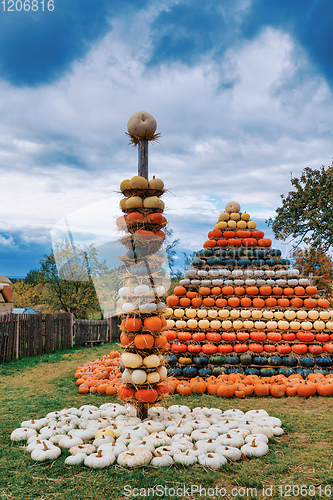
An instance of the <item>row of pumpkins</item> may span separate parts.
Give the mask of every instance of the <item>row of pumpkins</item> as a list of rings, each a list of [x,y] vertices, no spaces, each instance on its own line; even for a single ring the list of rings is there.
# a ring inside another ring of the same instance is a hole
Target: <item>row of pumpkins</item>
[[[162,350],[167,342],[162,330],[166,328],[166,321],[162,314],[165,308],[164,298],[165,290],[163,283],[165,275],[163,269],[166,259],[161,248],[165,235],[162,229],[167,222],[163,214],[164,204],[160,197],[164,191],[164,184],[162,180],[154,178],[148,182],[144,177],[136,176],[125,180],[120,184],[120,189],[124,196],[120,202],[120,207],[125,214],[116,221],[122,233],[120,241],[128,250],[121,258],[120,274],[123,282],[119,292],[118,307],[122,315],[121,330],[121,344],[124,351],[121,358],[122,364],[122,383],[118,389],[118,395],[121,399],[137,405],[149,403],[155,404],[162,399],[165,389],[163,382],[167,377],[167,369],[164,365]]]
[[[289,269],[289,263],[281,258],[281,251],[270,249],[271,241],[261,232],[256,230],[256,225],[247,213],[240,213],[240,206],[232,201],[226,207],[213,231],[209,232],[204,248],[199,254],[201,261],[200,265],[194,260],[191,267],[167,299],[167,307],[164,313],[167,320],[167,353],[168,373],[181,378],[206,377],[235,372],[260,376],[289,375],[297,373],[305,377],[313,371],[325,374],[333,372],[333,312],[329,308],[329,300],[319,296],[317,288],[296,269]],[[224,252],[229,257],[234,257],[227,264],[218,262],[210,255],[213,251]],[[253,258],[247,268],[239,268],[245,252],[252,252]],[[274,255],[274,265],[267,264],[266,256],[270,261]],[[235,229],[235,235],[230,234],[231,229]],[[236,250],[235,237],[239,239]]]

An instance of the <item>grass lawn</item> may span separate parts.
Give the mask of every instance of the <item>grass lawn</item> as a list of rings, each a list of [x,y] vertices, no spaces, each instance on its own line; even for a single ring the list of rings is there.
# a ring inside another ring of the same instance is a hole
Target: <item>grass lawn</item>
[[[195,395],[190,397],[172,396],[169,404],[183,403],[191,407],[200,406],[217,407],[222,409],[239,408],[244,411],[263,408],[271,415],[281,418],[286,434],[271,441],[269,454],[262,458],[234,463],[217,472],[200,466],[185,468],[174,466],[166,470],[149,467],[130,470],[114,465],[106,469],[96,470],[82,466],[70,467],[64,464],[64,454],[53,462],[36,463],[31,460],[30,455],[22,450],[20,444],[11,442],[10,433],[24,420],[45,416],[47,412],[89,403],[99,405],[108,401],[117,401],[116,397],[95,394],[79,395],[75,384],[74,373],[76,367],[86,361],[90,361],[110,352],[116,345],[109,344],[101,347],[83,348],[0,365],[0,425],[2,445],[0,449],[0,499],[39,500],[61,499],[65,500],[147,498],[224,498],[247,499],[311,498],[320,499],[333,497],[333,398],[314,397],[307,400],[299,398],[286,398],[280,399],[251,397],[244,400],[234,399],[222,399],[215,396]],[[151,488],[158,485],[155,493],[133,488]],[[172,488],[192,488],[192,491],[175,492]],[[201,495],[193,490],[201,487],[207,489]]]

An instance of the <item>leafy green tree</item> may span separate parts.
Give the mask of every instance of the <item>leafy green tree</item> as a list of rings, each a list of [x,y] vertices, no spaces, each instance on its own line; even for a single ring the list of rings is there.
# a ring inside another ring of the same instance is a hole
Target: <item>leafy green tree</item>
[[[291,183],[295,190],[289,192],[287,196],[281,195],[282,201],[282,207],[277,208],[275,218],[269,218],[267,222],[272,228],[276,239],[286,240],[289,236],[298,240],[298,244],[302,242],[326,251],[333,246],[333,163],[331,166],[318,169],[313,169],[306,167],[299,178],[291,176]]]
[[[294,246],[291,252],[292,261],[295,267],[300,270],[300,272],[306,276],[313,277],[313,282],[324,295],[329,296],[332,294],[333,269],[333,262],[331,257],[322,249],[311,246],[306,248],[302,248]]]
[[[110,272],[105,263],[99,261],[97,250],[93,245],[85,246],[80,248],[67,240],[64,242],[55,246],[54,251],[49,254],[45,254],[43,258],[40,262],[40,268],[29,272],[27,278],[27,285],[33,286],[32,283],[37,283],[43,287],[43,303],[49,306],[52,311],[60,311],[71,312],[75,317],[84,319],[88,317],[91,312],[96,312],[101,313],[101,307],[95,289],[94,282],[101,282],[105,277]],[[104,294],[108,294],[107,289]],[[115,293],[112,289],[111,293]]]
[[[43,285],[37,284],[28,283],[23,280],[17,280],[13,285],[13,302],[15,308],[34,307],[38,305],[43,303],[44,297],[43,289]]]

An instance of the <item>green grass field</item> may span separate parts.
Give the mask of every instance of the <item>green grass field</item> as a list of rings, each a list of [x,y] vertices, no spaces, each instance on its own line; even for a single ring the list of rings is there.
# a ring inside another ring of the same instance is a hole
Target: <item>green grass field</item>
[[[0,423],[2,444],[0,454],[0,498],[26,500],[79,500],[92,499],[96,500],[136,498],[223,498],[248,499],[311,498],[320,499],[333,497],[333,398],[314,397],[307,400],[299,398],[286,398],[282,399],[250,397],[244,400],[234,399],[221,399],[215,396],[199,395],[189,397],[171,396],[169,404],[182,403],[191,407],[200,406],[217,407],[222,409],[237,408],[244,410],[264,408],[271,415],[281,418],[286,433],[282,436],[271,441],[269,454],[262,458],[234,463],[217,472],[200,466],[185,468],[174,466],[165,470],[148,467],[130,470],[114,465],[106,469],[96,470],[82,466],[70,467],[64,464],[64,454],[53,462],[36,463],[32,461],[29,454],[24,452],[20,444],[11,442],[10,434],[23,420],[45,416],[47,412],[89,403],[99,405],[108,401],[117,401],[116,397],[95,394],[79,395],[75,384],[74,373],[76,367],[86,361],[90,361],[110,352],[115,345],[109,344],[102,347],[83,348],[0,365]],[[182,491],[185,485],[190,490]],[[149,489],[155,487],[155,494]]]

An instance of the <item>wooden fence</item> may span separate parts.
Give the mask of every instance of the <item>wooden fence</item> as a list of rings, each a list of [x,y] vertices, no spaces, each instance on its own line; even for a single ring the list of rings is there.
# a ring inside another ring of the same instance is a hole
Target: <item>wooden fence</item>
[[[0,315],[0,364],[15,359],[40,355],[40,354],[51,353],[57,350],[70,349],[75,343],[75,346],[81,346],[87,343],[96,341],[105,342],[115,342],[119,340],[119,317],[112,317],[107,320],[92,321],[88,320],[77,320],[73,321],[73,316],[69,313],[50,314],[42,315],[42,314],[18,315],[9,313]]]
[[[40,314],[22,315],[10,314],[0,315],[0,363],[12,360],[26,357],[35,356],[46,353],[51,353],[58,349],[67,349],[72,347],[73,343],[73,338],[72,334],[73,324],[72,315],[68,313],[63,313],[59,314],[48,314],[44,315]]]

